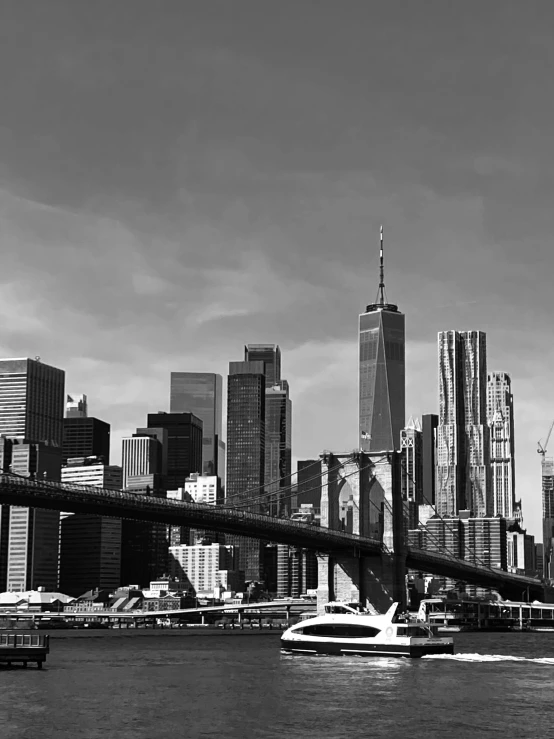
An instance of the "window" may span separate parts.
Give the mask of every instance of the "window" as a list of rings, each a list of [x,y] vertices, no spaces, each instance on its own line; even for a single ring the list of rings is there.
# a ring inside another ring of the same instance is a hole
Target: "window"
[[[371,638],[376,636],[380,633],[379,629],[369,626],[354,624],[315,624],[306,626],[294,630],[294,633],[313,636],[317,636],[341,638]]]

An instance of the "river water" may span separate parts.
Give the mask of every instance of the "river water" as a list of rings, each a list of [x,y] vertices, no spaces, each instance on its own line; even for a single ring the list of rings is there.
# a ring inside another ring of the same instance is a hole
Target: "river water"
[[[454,634],[457,654],[412,660],[387,658],[286,656],[279,652],[279,632],[111,631],[54,633],[51,639],[51,651],[44,669],[0,669],[0,739],[205,739],[257,739],[299,737],[306,739],[385,737],[392,739],[501,737],[505,738],[554,737],[554,633],[528,634]]]

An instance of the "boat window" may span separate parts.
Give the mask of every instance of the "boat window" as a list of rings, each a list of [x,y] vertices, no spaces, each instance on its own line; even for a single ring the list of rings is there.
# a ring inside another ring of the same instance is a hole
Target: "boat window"
[[[371,626],[352,624],[338,624],[316,624],[304,627],[301,632],[305,635],[320,636],[342,638],[364,638],[373,637],[379,634],[380,630]]]
[[[428,638],[430,635],[430,631],[426,628],[422,626],[397,626],[397,635],[405,637],[424,637]]]

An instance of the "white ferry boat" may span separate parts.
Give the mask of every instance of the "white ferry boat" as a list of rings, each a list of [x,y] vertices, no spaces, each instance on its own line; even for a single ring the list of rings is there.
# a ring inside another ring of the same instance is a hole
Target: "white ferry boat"
[[[424,623],[402,623],[396,620],[396,613],[399,603],[394,603],[386,614],[374,615],[360,611],[351,605],[343,603],[330,603],[325,606],[325,615],[307,619],[291,627],[283,633],[281,640],[281,650],[288,653],[410,657],[415,658],[431,654],[454,654],[453,638],[435,637],[429,627]]]

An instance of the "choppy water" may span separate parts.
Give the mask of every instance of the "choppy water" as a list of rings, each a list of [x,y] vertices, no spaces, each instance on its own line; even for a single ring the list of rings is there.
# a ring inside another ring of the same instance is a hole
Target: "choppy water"
[[[279,653],[279,633],[239,632],[108,632],[57,632],[51,640],[51,653],[43,671],[0,669],[0,739],[178,739],[182,738],[253,739],[300,737],[308,739],[379,737],[416,739],[482,737],[554,737],[554,633],[528,634],[455,634],[457,654],[412,660],[388,658],[287,656]]]

